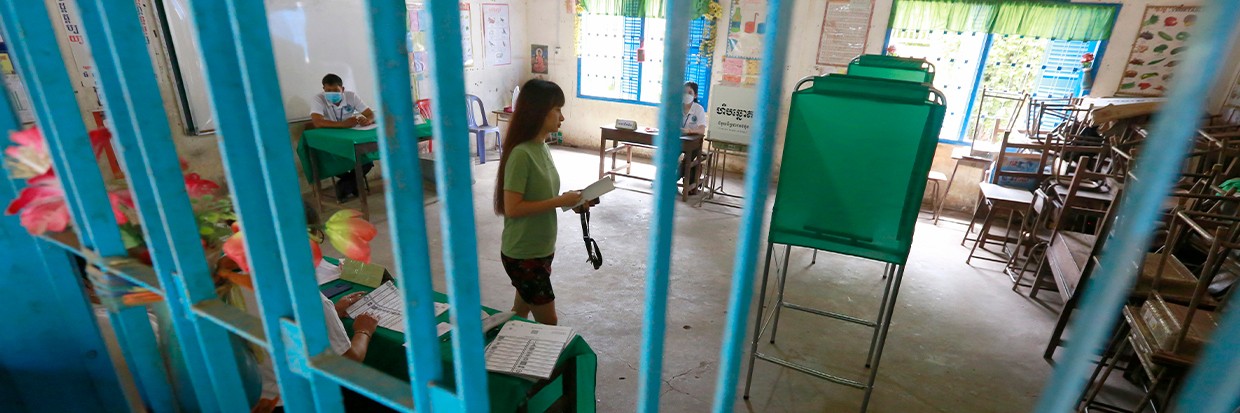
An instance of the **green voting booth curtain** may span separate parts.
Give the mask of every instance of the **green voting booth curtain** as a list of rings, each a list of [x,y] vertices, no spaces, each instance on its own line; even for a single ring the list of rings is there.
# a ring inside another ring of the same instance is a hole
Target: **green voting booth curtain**
[[[890,29],[963,31],[1041,37],[1059,40],[1084,41],[1108,40],[1116,18],[1117,8],[1111,5],[1079,4],[1045,0],[1013,1],[1006,0],[896,0],[893,5]]]
[[[664,0],[578,0],[578,4],[588,13],[596,15],[616,15],[628,17],[659,18],[664,18]],[[691,1],[693,5],[694,15],[705,15],[709,9],[709,4],[717,0],[677,0],[681,1]]]

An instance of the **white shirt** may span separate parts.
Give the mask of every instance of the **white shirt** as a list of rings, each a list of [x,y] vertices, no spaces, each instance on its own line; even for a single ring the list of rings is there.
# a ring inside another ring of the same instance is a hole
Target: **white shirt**
[[[686,113],[682,122],[682,129],[687,129],[692,127],[703,126],[706,124],[706,114],[703,107],[699,103],[694,102]]]
[[[319,93],[311,100],[311,114],[317,114],[321,115],[329,121],[338,122],[365,112],[369,107],[352,91],[345,90],[342,94],[343,95],[340,104],[330,104],[325,97],[325,93]]]

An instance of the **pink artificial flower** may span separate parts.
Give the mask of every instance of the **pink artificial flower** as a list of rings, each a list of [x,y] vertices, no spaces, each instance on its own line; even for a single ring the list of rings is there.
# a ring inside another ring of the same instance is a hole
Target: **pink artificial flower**
[[[10,133],[10,140],[17,145],[5,148],[4,152],[13,168],[14,178],[27,178],[42,175],[51,169],[51,159],[41,133],[36,126],[26,130]]]
[[[191,198],[198,198],[207,195],[211,195],[220,189],[220,186],[216,183],[210,180],[202,179],[198,173],[189,173],[185,177],[186,190]]]
[[[64,199],[64,191],[59,180],[55,178],[54,171],[49,170],[27,181],[27,185],[8,206],[5,212],[8,216],[20,213],[20,222],[31,234],[39,235],[49,231],[57,232],[64,231],[70,222],[70,214]]]
[[[1082,57],[1082,62],[1085,63],[1092,62],[1096,56],[1092,53],[1085,53]]]
[[[244,244],[244,236],[242,231],[238,230],[234,223],[234,234],[226,240],[222,247],[223,254],[236,263],[242,272],[246,273],[250,273],[250,269]],[[317,267],[322,258],[321,246],[317,243],[310,239],[310,244],[312,255],[313,265]]]
[[[325,224],[325,234],[332,245],[350,259],[365,262],[370,262],[371,251],[369,243],[377,235],[377,230],[372,224],[361,218],[362,213],[356,210],[346,209],[333,214]]]

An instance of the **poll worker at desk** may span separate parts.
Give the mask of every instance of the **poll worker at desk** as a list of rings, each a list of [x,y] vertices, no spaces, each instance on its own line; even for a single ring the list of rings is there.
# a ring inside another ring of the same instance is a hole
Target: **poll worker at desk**
[[[694,82],[686,82],[684,86],[683,107],[684,115],[681,126],[681,135],[700,137],[706,133],[706,114],[703,107],[697,100],[698,92],[698,85]],[[683,179],[684,188],[688,189],[688,195],[695,195],[697,191],[697,183],[701,176],[701,165],[689,166],[703,154],[700,147],[687,152],[682,152],[678,169],[679,177]]]
[[[371,126],[374,122],[374,113],[354,92],[345,90],[342,79],[338,75],[329,73],[322,78],[322,92],[311,99],[311,122],[315,128],[351,128],[359,126]],[[338,202],[342,203],[349,198],[359,196],[354,170],[344,173],[336,176],[335,193]],[[373,167],[373,162],[368,162],[363,165],[363,175],[367,174]]]

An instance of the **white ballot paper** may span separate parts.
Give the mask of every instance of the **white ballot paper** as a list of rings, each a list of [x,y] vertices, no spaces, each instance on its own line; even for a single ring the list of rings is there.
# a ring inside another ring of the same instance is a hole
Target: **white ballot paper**
[[[348,315],[353,318],[365,313],[370,313],[378,319],[378,326],[395,331],[404,332],[403,312],[399,292],[392,282],[388,281],[384,283],[378,288],[367,294],[347,309]]]
[[[595,182],[581,190],[582,197],[578,203],[572,206],[562,207],[562,211],[568,211],[581,205],[588,201],[596,199],[609,192],[615,189],[613,177],[609,176]]]
[[[506,323],[496,338],[485,349],[486,367],[488,371],[515,375],[526,378],[544,380],[550,378],[560,354],[575,334],[572,328],[561,326],[551,326],[515,321]]]

